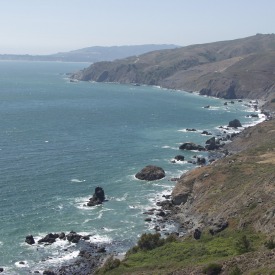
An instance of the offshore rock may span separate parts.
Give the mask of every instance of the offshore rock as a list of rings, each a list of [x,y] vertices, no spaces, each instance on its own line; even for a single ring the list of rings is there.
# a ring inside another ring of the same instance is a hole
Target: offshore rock
[[[101,204],[102,204],[105,199],[105,194],[103,188],[99,187],[97,187],[96,186],[95,191],[92,198],[90,198],[88,204],[87,202],[87,206],[95,206]]]
[[[56,234],[50,233],[48,234],[43,238],[39,240],[38,239],[38,243],[47,243],[51,244],[54,243],[59,236],[59,234]]]
[[[180,145],[179,149],[184,150],[192,150],[205,151],[205,148],[203,146],[195,144],[196,143],[189,142],[185,142],[187,143],[182,143],[184,144]]]
[[[82,235],[80,235],[73,231],[72,231],[66,236],[67,238],[67,240],[73,243],[78,243],[79,241],[82,237]]]
[[[141,171],[136,174],[135,177],[141,180],[152,181],[161,179],[165,177],[165,171],[160,167],[155,166],[151,165],[147,165],[149,166],[144,167]]]
[[[27,235],[29,236],[26,236],[25,242],[29,244],[30,245],[34,244],[35,242],[35,241],[32,235]]]
[[[238,119],[233,119],[235,120],[230,121],[228,127],[236,128],[241,127],[242,127],[242,125]]]
[[[175,155],[175,160],[178,161],[184,161],[184,156],[182,155],[177,155],[176,157]]]

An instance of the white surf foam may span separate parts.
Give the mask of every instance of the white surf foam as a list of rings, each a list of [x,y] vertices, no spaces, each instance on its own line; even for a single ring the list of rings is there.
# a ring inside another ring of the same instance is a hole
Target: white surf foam
[[[116,198],[114,199],[117,201],[126,201],[127,197],[128,197],[128,193],[125,193],[122,197]]]
[[[19,268],[22,268],[29,267],[29,265],[27,261],[25,260],[21,261],[15,262],[15,266]]]
[[[51,263],[52,264],[60,264],[60,263],[68,261],[77,257],[79,253],[79,251],[77,250],[75,251],[74,251],[70,253],[68,253],[64,255],[57,257],[50,258],[47,262]]]
[[[172,146],[166,145],[165,145],[160,148],[165,149],[179,150],[178,149],[178,148]]]
[[[71,182],[76,183],[81,183],[87,181],[85,180],[86,179],[82,180],[76,178],[74,178],[70,180]]]

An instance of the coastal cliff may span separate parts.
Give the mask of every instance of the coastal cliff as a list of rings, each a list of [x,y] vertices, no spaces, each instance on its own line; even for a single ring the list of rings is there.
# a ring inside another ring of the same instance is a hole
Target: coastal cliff
[[[174,49],[156,51],[149,53],[124,59],[117,60],[113,62],[98,62],[83,70],[72,75],[72,78],[85,81],[132,83],[151,85],[157,85],[165,88],[189,91],[199,91],[201,95],[206,95],[231,99],[237,98],[264,99],[268,101],[273,100],[275,89],[275,82],[274,78],[275,68],[275,34],[256,34],[258,35],[240,39],[190,46]]]
[[[249,226],[256,231],[268,234],[273,234],[275,226],[275,207],[274,203],[275,199],[275,172],[274,168],[275,160],[275,141],[274,137],[275,129],[275,121],[271,120],[246,129],[235,138],[232,143],[227,144],[225,147],[231,154],[224,158],[214,162],[210,165],[198,168],[187,173],[181,176],[172,193],[172,199],[175,205],[172,216],[191,231],[198,227],[202,228],[210,226],[219,220],[227,220],[231,226],[237,229],[242,229]]]
[[[275,245],[274,241],[275,215],[275,141],[274,137],[275,129],[275,120],[270,120],[248,128],[239,134],[223,148],[230,152],[227,156],[208,165],[197,168],[182,175],[172,192],[170,202],[163,203],[166,222],[172,220],[178,223],[180,228],[184,228],[186,232],[183,237],[177,239],[176,235],[170,235],[166,240],[161,242],[158,235],[142,235],[137,246],[128,251],[124,260],[110,259],[98,273],[103,274],[169,274],[173,275],[206,274],[272,274],[275,270]],[[144,249],[144,245],[149,244],[154,247]]]

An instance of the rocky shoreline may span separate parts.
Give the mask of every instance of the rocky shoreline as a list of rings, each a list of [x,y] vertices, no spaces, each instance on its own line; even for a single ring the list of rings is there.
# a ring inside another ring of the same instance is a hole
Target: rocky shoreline
[[[178,236],[182,236],[187,233],[192,234],[196,239],[196,234],[200,234],[202,228],[209,227],[210,233],[213,235],[227,228],[228,224],[227,219],[221,217],[205,222],[203,215],[197,215],[190,210],[193,200],[192,187],[187,185],[178,192],[177,189],[177,183],[181,181],[183,182],[188,180],[189,175],[194,173],[194,169],[190,170],[179,178],[172,178],[171,181],[175,181],[176,185],[173,189],[172,193],[163,197],[164,199],[156,203],[156,208],[152,208],[142,214],[148,215],[146,216],[145,221],[154,223],[153,227],[156,232],[160,232],[164,235],[174,234]],[[213,136],[205,142],[205,146],[187,142],[179,146],[180,150],[208,151],[208,155],[207,159],[196,155],[193,156],[194,160],[189,160],[188,162],[198,166],[195,170],[203,169],[215,164],[215,162],[233,154],[234,150],[229,146],[236,137],[237,139],[246,128],[241,131],[237,128],[243,127],[238,119],[234,119],[228,123],[227,127],[220,126],[221,132],[218,136],[214,136],[206,131],[202,132],[201,134]],[[262,110],[261,113],[265,115],[265,121],[273,119],[272,113]],[[250,101],[250,102],[256,112],[261,107],[257,101]],[[174,227],[178,230],[169,233],[166,229],[166,225],[170,225],[174,223]],[[177,155],[172,162],[184,160],[184,155]],[[210,174],[200,172],[206,179]],[[238,130],[238,132],[228,133],[230,129]],[[198,130],[191,128],[185,130],[194,132]],[[251,117],[259,117],[258,115],[252,114]]]
[[[204,225],[204,218],[200,216],[190,215],[189,209],[193,199],[190,195],[190,190],[186,190],[185,194],[176,195],[175,186],[173,192],[165,196],[162,201],[158,201],[155,208],[150,209],[143,214],[147,216],[144,220],[149,223],[154,223],[154,230],[165,235],[173,234],[181,236],[188,232],[197,233]],[[37,242],[47,245],[54,243],[56,238],[67,239],[72,242],[76,243],[80,242],[82,247],[77,258],[74,259],[69,263],[58,268],[54,268],[49,270],[44,270],[43,274],[53,275],[56,274],[93,274],[97,268],[101,266],[105,259],[113,253],[107,252],[104,246],[98,247],[98,246],[86,241],[89,240],[89,236],[82,236],[73,231],[68,234],[62,233],[58,234],[54,233],[49,234]],[[228,127],[220,129],[223,135],[215,136],[206,131],[200,134],[212,136],[206,142],[205,146],[188,143],[183,143],[178,150],[187,150],[208,151],[208,156],[207,160],[198,156],[189,162],[204,168],[213,163],[218,159],[226,157],[229,153],[224,142],[230,141],[239,134],[228,134],[229,127],[237,130],[241,126],[240,121],[235,120],[228,123]],[[86,205],[91,206],[103,203],[105,199],[103,188],[97,187],[93,196]],[[227,227],[228,221],[220,218],[207,223],[212,229],[214,234]],[[154,179],[145,177],[144,180],[152,180],[159,179],[165,176],[165,172],[161,170],[163,168],[157,167],[160,170],[155,170],[157,177]],[[193,173],[192,170],[178,178],[172,178],[171,181],[179,182],[187,178],[189,173]],[[34,242],[32,235],[26,237],[26,243],[32,245]],[[176,155],[174,161],[184,161],[184,155]],[[196,129],[186,129],[186,131],[196,131]],[[207,178],[207,172],[203,176]],[[39,274],[39,270],[34,272]],[[182,210],[184,205],[185,211]],[[266,118],[271,120],[271,117]],[[168,231],[167,227],[171,228]]]

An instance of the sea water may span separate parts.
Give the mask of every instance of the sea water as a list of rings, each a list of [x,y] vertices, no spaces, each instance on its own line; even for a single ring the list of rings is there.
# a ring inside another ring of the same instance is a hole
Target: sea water
[[[245,106],[243,101],[225,105],[223,100],[200,96],[184,92],[145,86],[121,85],[113,83],[70,82],[66,74],[89,66],[83,63],[31,62],[0,62],[0,267],[4,267],[6,274],[26,274],[30,271],[40,270],[62,264],[78,255],[79,247],[66,241],[59,241],[49,246],[37,245],[30,246],[24,242],[27,235],[32,234],[36,240],[51,232],[56,233],[74,231],[86,235],[91,234],[91,243],[111,243],[120,253],[134,245],[141,233],[152,230],[154,225],[144,221],[143,212],[155,206],[156,201],[162,199],[162,195],[170,193],[175,183],[169,179],[179,176],[195,166],[187,162],[171,162],[176,155],[183,154],[189,161],[196,152],[179,151],[178,146],[184,142],[191,141],[203,145],[209,136],[200,135],[204,129],[214,134],[220,133],[219,125],[227,125],[230,120],[237,118],[246,126],[256,123],[258,119],[245,117],[253,111]],[[150,164],[160,166],[166,171],[166,177],[160,181],[146,182],[137,180],[134,175],[145,166]],[[108,201],[102,205],[94,207],[85,206],[97,186],[103,187]],[[196,128],[196,132],[188,132],[185,128]]]

